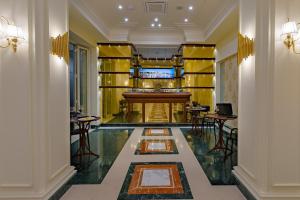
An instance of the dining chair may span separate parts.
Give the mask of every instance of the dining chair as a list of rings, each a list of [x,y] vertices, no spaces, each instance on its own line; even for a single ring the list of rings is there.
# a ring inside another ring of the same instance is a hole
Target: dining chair
[[[231,155],[234,153],[234,146],[235,144],[237,150],[238,134],[238,129],[236,128],[232,128],[229,134],[227,135],[225,147],[225,156],[224,160],[226,160],[227,156]],[[231,145],[230,149],[228,147],[230,142],[231,144]],[[227,150],[230,150],[230,151],[228,155],[227,154]]]

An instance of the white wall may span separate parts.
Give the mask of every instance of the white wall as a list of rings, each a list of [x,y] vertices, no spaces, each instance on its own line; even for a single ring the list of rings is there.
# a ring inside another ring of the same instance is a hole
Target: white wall
[[[49,54],[49,38],[68,31],[68,0],[41,0],[37,1],[31,0],[20,1],[16,0],[0,0],[0,14],[11,19],[24,30],[28,38],[18,49],[17,53],[13,53],[10,49],[0,49],[0,125],[1,129],[0,152],[0,199],[48,199],[54,191],[73,175],[74,170],[70,165],[69,108],[68,67],[63,60]]]
[[[268,0],[264,1],[256,0],[240,0],[240,32],[246,35],[255,38],[255,56],[251,57],[243,62],[240,66],[239,111],[239,157],[238,166],[234,169],[234,173],[237,177],[257,199],[269,200],[274,199],[286,200],[291,199],[300,199],[300,148],[299,144],[300,138],[299,130],[298,126],[300,117],[300,107],[299,102],[300,98],[299,79],[300,70],[299,66],[300,56],[292,53],[284,46],[280,35],[282,25],[289,17],[300,22],[300,13],[299,15],[300,2],[296,0],[283,1],[281,0]]]
[[[296,0],[290,0],[287,2],[276,0],[275,3],[275,11],[276,15],[275,20],[275,58],[274,75],[273,79],[274,87],[273,97],[274,101],[273,106],[273,126],[272,137],[270,149],[272,153],[271,162],[271,177],[272,190],[282,190],[284,191],[289,190],[294,193],[298,194],[300,200],[300,131],[299,127],[300,117],[300,81],[299,77],[300,73],[300,56],[288,51],[282,41],[280,34],[282,24],[286,22],[288,17],[300,23],[300,1]]]

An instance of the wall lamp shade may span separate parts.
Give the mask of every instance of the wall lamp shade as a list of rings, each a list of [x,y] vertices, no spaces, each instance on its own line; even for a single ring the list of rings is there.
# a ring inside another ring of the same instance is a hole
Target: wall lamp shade
[[[22,40],[25,40],[25,35],[21,27],[19,27],[8,21],[5,17],[1,16],[0,19],[0,40],[6,40],[4,45],[0,45],[1,49],[2,48],[12,47],[13,51],[16,52],[18,46]]]
[[[292,21],[293,22],[288,22],[284,24],[283,23],[282,30],[282,35],[285,35],[290,34],[294,36],[298,34],[298,30],[296,22]]]
[[[300,54],[300,52],[297,52],[295,48],[296,44],[294,43],[299,39],[300,35],[300,29],[298,28],[298,24],[294,21],[289,21],[288,19],[288,22],[282,25],[282,31],[281,36],[283,37],[284,43],[288,49],[292,49],[294,53],[299,54]]]

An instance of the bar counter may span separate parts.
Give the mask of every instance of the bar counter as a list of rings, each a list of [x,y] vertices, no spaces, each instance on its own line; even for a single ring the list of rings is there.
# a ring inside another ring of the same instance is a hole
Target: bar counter
[[[132,104],[135,103],[141,103],[142,105],[142,115],[143,123],[145,123],[145,104],[148,103],[168,103],[169,105],[169,122],[172,123],[172,103],[181,103],[183,104],[184,112],[184,121],[186,121],[186,111],[185,104],[190,101],[191,93],[187,92],[127,92],[123,93],[123,96],[127,102],[128,107],[127,111],[129,114],[132,110]]]

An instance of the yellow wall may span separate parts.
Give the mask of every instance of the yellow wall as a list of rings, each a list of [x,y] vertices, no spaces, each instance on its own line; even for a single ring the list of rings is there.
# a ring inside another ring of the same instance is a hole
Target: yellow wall
[[[182,81],[182,87],[214,87],[214,74],[185,74],[184,78]],[[191,72],[193,73],[210,72],[215,73],[215,61],[211,60],[184,60],[184,69],[185,73]],[[211,107],[211,111],[213,111],[214,105],[214,89],[196,88],[191,89],[184,89],[192,94],[192,101],[196,101],[202,105],[208,105]],[[183,58],[214,58],[215,48],[213,47],[200,47],[194,46],[196,47],[185,46],[183,49]]]
[[[132,47],[130,45],[126,46],[112,45],[100,45],[98,46],[99,50],[99,56],[116,57],[131,57],[132,55]]]
[[[131,65],[131,59],[117,59],[117,57],[132,57],[132,51],[131,46],[117,46],[111,45],[109,46],[103,45],[99,47],[99,56],[106,57],[112,57],[111,59],[102,59],[101,64],[98,71],[105,72],[129,72]],[[108,120],[115,114],[119,113],[119,101],[123,98],[122,94],[129,89],[126,88],[102,88],[101,91],[102,96],[101,97],[102,110],[100,112],[104,121]],[[100,86],[128,86],[133,87],[133,80],[129,78],[129,74],[100,74]],[[113,57],[116,57],[115,60]]]

